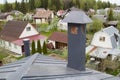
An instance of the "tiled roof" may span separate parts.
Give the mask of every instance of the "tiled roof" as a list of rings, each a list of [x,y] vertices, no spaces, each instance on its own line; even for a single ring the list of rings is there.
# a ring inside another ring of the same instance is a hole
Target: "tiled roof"
[[[67,62],[61,60],[57,60],[51,57],[46,56],[36,53],[38,54],[35,54],[31,56],[25,58],[21,60],[4,66],[0,67],[0,80],[120,80],[120,78],[119,77],[115,77],[111,75],[107,74],[92,70],[88,69],[85,70],[87,71],[80,71],[76,70],[66,67],[66,64]]]
[[[21,21],[8,21],[1,32],[0,33],[0,38],[8,41],[12,41],[19,38],[19,37],[24,29],[28,23],[29,22]]]
[[[36,14],[32,17],[37,18],[49,18],[51,16],[52,12],[53,11],[47,11],[49,10],[45,11],[47,10],[43,11],[40,11],[36,12]]]
[[[50,40],[59,42],[66,43],[68,42],[67,35],[67,33],[61,32],[56,32],[52,33],[52,35],[47,39]]]

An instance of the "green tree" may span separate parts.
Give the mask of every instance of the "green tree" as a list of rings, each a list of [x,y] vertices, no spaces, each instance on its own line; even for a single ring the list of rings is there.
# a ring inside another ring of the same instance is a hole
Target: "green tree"
[[[94,33],[98,31],[104,27],[102,21],[101,21],[97,19],[93,19],[93,22],[88,26],[87,31],[91,33]]]
[[[39,39],[37,42],[37,52],[42,53],[41,44]]]
[[[22,1],[20,7],[20,11],[25,14],[27,12],[26,5],[25,1],[23,0]]]
[[[36,53],[35,42],[33,39],[32,43],[31,48],[32,46],[31,54],[35,54]]]
[[[43,53],[46,54],[47,54],[47,49],[46,42],[44,40],[43,47]]]
[[[108,20],[110,21],[114,20],[113,13],[113,11],[111,7],[110,10],[108,12]]]
[[[35,0],[35,6],[36,8],[41,7],[41,0]]]
[[[46,10],[48,7],[48,0],[41,0],[41,7],[45,8]]]
[[[20,7],[18,2],[17,1],[17,0],[15,2],[15,7],[14,8],[15,10],[19,10],[19,6]]]
[[[48,7],[50,9],[52,9],[52,0],[48,0],[48,4],[49,2]]]
[[[3,11],[6,12],[8,12],[12,10],[13,9],[12,4],[10,4],[6,1],[8,0],[6,0],[4,6],[3,10],[4,9]]]
[[[35,0],[29,0],[29,6],[30,10],[34,10],[35,8]]]

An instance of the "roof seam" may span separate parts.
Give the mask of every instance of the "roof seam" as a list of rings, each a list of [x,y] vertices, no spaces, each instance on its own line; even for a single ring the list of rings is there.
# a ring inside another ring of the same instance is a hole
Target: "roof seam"
[[[8,80],[14,80],[16,77],[16,80],[21,80],[21,78],[22,78],[25,73],[26,75],[26,71],[27,72],[29,68],[32,64],[38,55],[38,54],[39,53],[35,54],[26,61],[27,62],[23,64],[22,67],[21,67],[17,70],[16,71],[16,72],[10,75],[9,74]]]

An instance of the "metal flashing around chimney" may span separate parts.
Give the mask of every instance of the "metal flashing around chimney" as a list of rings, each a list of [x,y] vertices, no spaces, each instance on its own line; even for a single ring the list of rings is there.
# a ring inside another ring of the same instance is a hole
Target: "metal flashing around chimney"
[[[67,62],[66,61],[58,60],[57,60],[54,58],[42,55],[38,53],[33,55],[22,59],[13,63],[8,64],[1,67],[0,68],[0,80],[120,80],[120,77],[115,77],[111,75],[107,74],[92,70],[88,69],[85,70],[87,71],[80,71],[66,67]]]

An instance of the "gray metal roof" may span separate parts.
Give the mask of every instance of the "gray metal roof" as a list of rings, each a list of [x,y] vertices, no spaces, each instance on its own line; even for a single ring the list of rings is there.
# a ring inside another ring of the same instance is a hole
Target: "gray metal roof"
[[[107,74],[92,70],[88,69],[85,70],[87,71],[80,71],[76,70],[66,67],[66,62],[61,60],[57,60],[51,57],[46,56],[36,53],[38,54],[31,55],[33,56],[28,57],[16,62],[0,67],[0,80],[120,80],[120,78],[119,77],[115,77],[111,75]]]
[[[109,26],[109,27],[103,29],[102,31],[108,34],[109,35],[114,35],[114,33],[118,35],[119,34],[119,30],[113,26]]]
[[[70,11],[70,13],[61,21],[69,23],[75,23],[84,24],[92,22],[92,20],[84,13],[86,12],[84,12],[80,10],[81,11]]]

